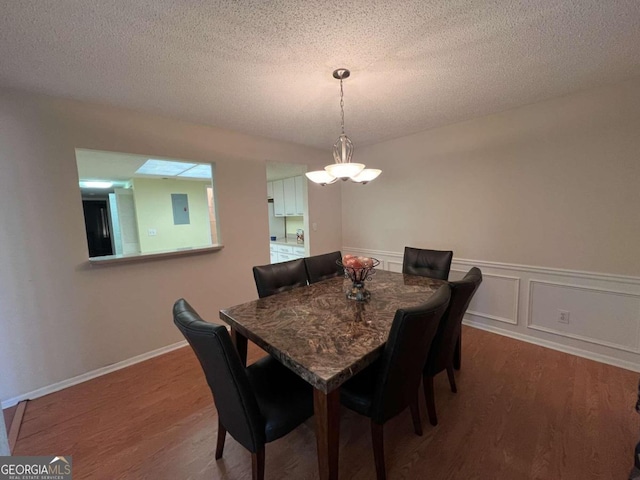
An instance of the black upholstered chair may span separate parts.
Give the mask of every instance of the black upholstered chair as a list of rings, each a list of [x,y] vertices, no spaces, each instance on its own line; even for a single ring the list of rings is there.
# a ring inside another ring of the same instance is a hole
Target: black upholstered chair
[[[313,395],[311,386],[270,356],[265,357],[245,369],[225,327],[203,321],[183,298],[174,303],[173,311],[174,321],[193,349],[203,369],[218,412],[218,432],[215,458],[219,460],[222,456],[227,431],[252,454],[253,479],[264,479],[265,444],[286,435],[313,414]]]
[[[457,392],[453,368],[456,345],[461,335],[461,322],[472,298],[482,281],[482,274],[479,268],[473,267],[462,280],[449,282],[451,289],[451,298],[447,309],[440,322],[437,333],[430,347],[423,373],[423,385],[429,419],[432,425],[437,425],[437,418],[434,399],[433,382],[434,376],[446,369],[452,392]]]
[[[337,264],[336,262],[342,259],[341,252],[339,251],[305,258],[304,260],[309,284],[311,284],[334,277],[344,275],[344,269]]]
[[[453,251],[445,251],[422,249],[409,247],[405,247],[403,262],[403,273],[417,275],[444,280],[448,280],[453,255]]]
[[[448,280],[453,255],[453,251],[445,251],[422,249],[409,247],[405,247],[402,272],[404,273],[444,280]],[[454,365],[455,369],[460,369],[461,365],[461,338],[458,340]]]
[[[441,316],[445,312],[450,296],[450,287],[444,284],[425,304],[397,310],[384,351],[380,359],[347,382],[341,388],[341,404],[371,419],[372,439],[377,476],[378,480],[386,478],[384,458],[383,437],[383,426],[386,421],[400,413],[409,406],[411,410],[415,434],[422,435],[418,401],[418,391],[422,371],[429,347],[436,333]]]
[[[298,287],[307,285],[307,274],[303,258],[290,261],[260,266],[253,267],[253,272],[259,298],[263,298],[272,295]]]

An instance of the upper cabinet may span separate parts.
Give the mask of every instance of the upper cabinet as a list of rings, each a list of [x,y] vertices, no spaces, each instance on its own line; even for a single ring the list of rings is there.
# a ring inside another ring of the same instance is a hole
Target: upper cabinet
[[[284,188],[284,200],[285,216],[292,216],[296,215],[296,209],[295,194],[296,196],[295,187],[295,182],[294,178],[287,178],[283,180]]]
[[[267,199],[273,199],[273,182],[267,182]]]
[[[296,176],[298,177],[294,177],[295,185],[295,210],[297,215],[302,216],[304,215],[304,177],[300,176]]]
[[[271,189],[274,203],[274,216],[304,216],[304,177],[298,176],[270,182],[272,187],[268,187],[268,193]]]
[[[274,216],[285,216],[285,204],[284,189],[283,180],[272,181],[273,185],[273,189],[274,211]]]

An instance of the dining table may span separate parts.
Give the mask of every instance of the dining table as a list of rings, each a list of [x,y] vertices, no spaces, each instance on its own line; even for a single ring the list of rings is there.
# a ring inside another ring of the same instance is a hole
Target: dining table
[[[232,338],[243,362],[246,366],[247,341],[251,340],[307,382],[313,387],[314,412],[319,474],[321,480],[338,478],[340,407],[340,386],[380,357],[389,334],[396,310],[426,302],[446,281],[376,269],[366,282],[366,288],[371,294],[367,302],[348,299],[344,293],[352,288],[351,280],[340,276],[220,310],[220,319],[230,325]]]

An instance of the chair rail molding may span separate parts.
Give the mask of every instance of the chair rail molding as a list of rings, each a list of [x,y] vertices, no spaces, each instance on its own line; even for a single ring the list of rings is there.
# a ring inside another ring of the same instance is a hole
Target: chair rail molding
[[[473,265],[482,269],[484,280],[466,314],[464,324],[470,326],[624,368],[640,372],[640,277],[594,272],[458,258],[453,257],[450,280],[461,278]],[[360,255],[373,256],[381,261],[380,269],[402,272],[403,252],[384,251],[357,247],[343,247],[342,251]],[[569,323],[560,323],[560,311],[569,312]]]

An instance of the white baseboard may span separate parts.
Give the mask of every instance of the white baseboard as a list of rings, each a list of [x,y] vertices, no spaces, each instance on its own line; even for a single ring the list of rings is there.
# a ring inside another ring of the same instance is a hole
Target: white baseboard
[[[32,391],[9,399],[3,400],[1,404],[2,409],[11,407],[24,400],[32,400],[43,396],[72,386],[127,367],[181,348],[189,344],[184,340],[119,362],[70,378]]]
[[[546,340],[493,326],[466,319],[462,323],[468,326],[533,344],[570,354],[589,359],[598,362],[607,364],[636,372],[640,372],[640,365],[636,363],[578,348]]]

